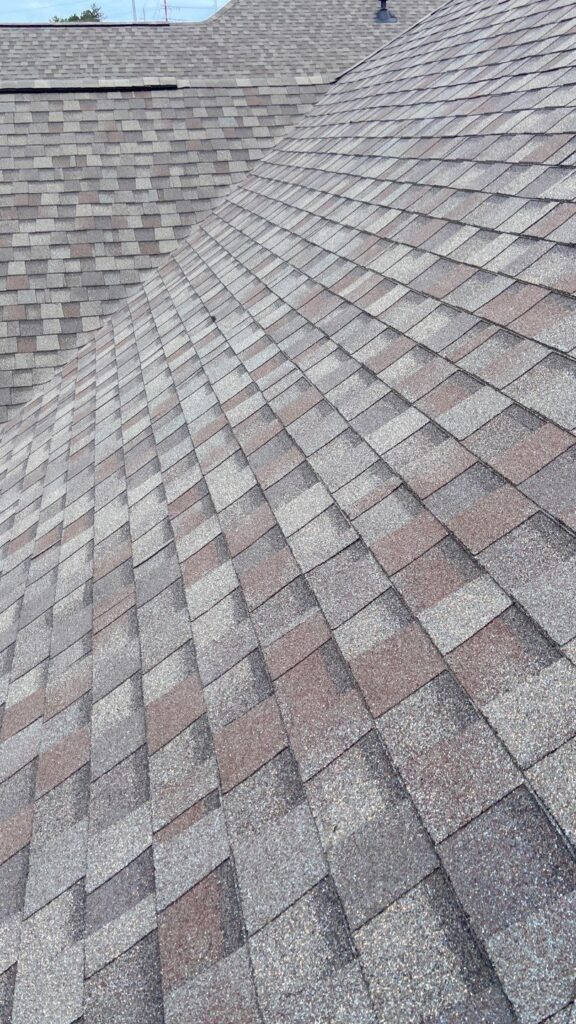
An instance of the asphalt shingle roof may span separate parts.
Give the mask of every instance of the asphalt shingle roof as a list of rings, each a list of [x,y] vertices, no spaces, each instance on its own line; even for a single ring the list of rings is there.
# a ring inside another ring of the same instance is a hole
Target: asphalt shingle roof
[[[0,737],[2,1014],[12,1024],[422,1024],[570,1024],[574,997],[575,904],[576,560],[573,471],[575,398],[571,274],[576,186],[574,5],[552,0],[536,16],[527,0],[456,1],[343,77],[161,265],[1,433],[1,659],[5,702]]]
[[[130,293],[136,283],[166,255],[271,146],[289,125],[309,109],[336,76],[435,7],[438,0],[403,0],[397,24],[383,25],[374,21],[374,4],[361,0],[307,2],[292,0],[280,5],[264,0],[235,0],[203,24],[120,24],[0,25],[0,422],[31,397],[76,346]]]
[[[208,20],[199,23],[141,24],[2,25],[0,31],[0,80],[11,88],[15,82],[29,82],[33,80],[134,78],[143,76],[216,77],[243,75],[266,77],[279,73],[322,74],[333,77],[380,46],[384,35],[389,38],[401,33],[438,6],[437,0],[396,0],[394,8],[399,22],[384,26],[375,22],[374,13],[379,7],[379,0],[343,0],[329,4],[323,0],[287,0],[280,4],[268,0],[232,0]]]
[[[1,192],[0,197],[0,417],[5,419],[14,407],[27,401],[82,340],[101,323],[152,268],[185,237],[191,226],[208,213],[234,182],[239,181],[291,124],[306,111],[328,86],[324,79],[303,76],[282,81],[206,82],[172,82],[172,88],[152,87],[91,89],[81,85],[71,91],[31,91],[0,94],[0,120],[4,137],[0,143]]]

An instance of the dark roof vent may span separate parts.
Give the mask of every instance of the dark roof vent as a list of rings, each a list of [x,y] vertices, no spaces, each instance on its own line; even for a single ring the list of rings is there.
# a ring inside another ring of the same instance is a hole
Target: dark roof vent
[[[387,9],[387,0],[380,0],[381,8],[376,15],[376,20],[383,23],[390,23],[397,22],[397,18],[392,12]]]

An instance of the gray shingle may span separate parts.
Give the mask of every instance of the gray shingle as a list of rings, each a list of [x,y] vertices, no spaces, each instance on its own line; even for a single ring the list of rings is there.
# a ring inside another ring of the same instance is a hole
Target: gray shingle
[[[27,402],[0,435],[0,1018],[25,1024],[139,1023],[252,1024],[560,1024],[573,993],[574,897],[572,750],[576,728],[570,404],[574,216],[576,103],[568,0],[551,0],[536,20],[527,0],[478,7],[462,0],[405,32],[422,0],[406,0],[392,29],[375,21],[364,0],[272,10],[268,0],[237,0],[203,26],[0,27],[0,54],[12,38],[6,69],[22,64],[22,38],[29,38],[26,74],[47,74],[45,83],[12,81],[0,96],[0,119],[10,127],[0,166],[6,177],[0,271],[7,284],[0,326],[0,404],[14,401],[17,377]],[[328,87],[319,78],[364,55],[371,40],[384,45]],[[97,61],[126,75],[123,86],[95,82]],[[61,82],[82,61],[84,81]]]

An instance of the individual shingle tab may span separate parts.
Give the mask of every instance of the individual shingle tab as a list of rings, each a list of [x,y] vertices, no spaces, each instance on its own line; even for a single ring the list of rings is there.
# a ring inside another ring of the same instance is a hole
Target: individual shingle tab
[[[549,419],[554,423],[567,429],[573,429],[576,423],[574,412],[576,389],[574,363],[562,355],[550,354],[539,364],[516,381],[508,386],[506,390],[512,397]]]
[[[359,540],[344,549],[327,562],[318,566],[308,574],[308,579],[323,612],[332,628],[339,625],[386,590],[389,585],[388,579],[364,545]]]
[[[522,1015],[541,1019],[564,1005],[570,996],[574,917],[571,908],[574,895],[574,864],[567,850],[527,791],[522,787],[442,846],[442,857],[458,894],[488,950],[509,996]]]
[[[8,778],[0,786],[0,819],[2,823],[2,842],[0,848],[0,862],[3,863],[28,844],[31,835],[32,827],[35,764],[31,762],[25,767]]]
[[[570,781],[567,788],[565,782],[574,779],[574,760],[576,753],[576,742],[572,740],[544,759],[532,769],[529,776],[536,791],[570,840],[574,839],[576,818],[574,812],[575,798],[574,787]]]
[[[534,618],[559,642],[568,642],[576,632],[573,596],[576,545],[571,535],[563,528],[539,513],[487,549],[482,556],[482,562],[491,574],[511,592]]]
[[[556,646],[537,629],[534,623],[515,607],[511,607],[447,656],[450,666],[475,703],[482,711],[518,761],[523,765],[530,764],[572,735],[576,724],[573,716],[574,667]]]
[[[144,749],[142,748],[93,783],[90,794],[86,886],[89,891],[95,889],[112,877],[143,852],[151,844],[151,822],[147,765]]]
[[[564,454],[558,457],[525,481],[522,487],[523,492],[539,504],[541,508],[552,514],[568,526],[574,528],[576,521],[574,511],[575,498],[573,493],[575,477],[574,469],[575,449],[571,448]]]
[[[545,466],[572,444],[571,434],[518,406],[512,406],[469,437],[466,442],[467,446],[477,455],[513,483],[518,484]]]
[[[234,953],[243,943],[241,920],[230,860],[219,867],[162,912],[159,919],[159,942],[162,971],[162,982],[166,996],[172,1000],[180,988],[203,971]],[[192,916],[198,919],[199,927],[191,930],[187,924]]]
[[[510,597],[495,584],[494,580],[480,572],[477,565],[452,538],[447,538],[432,548],[394,576],[394,581],[405,601],[415,614],[440,651],[445,654],[476,633],[510,604]]]
[[[519,777],[509,756],[480,716],[476,714],[460,688],[446,672],[424,686],[382,717],[379,724],[388,749],[432,836],[438,842],[463,825],[483,808],[497,801],[516,785]]]
[[[409,799],[396,779],[391,765],[380,745],[376,733],[372,732],[312,779],[307,786],[308,795],[335,882],[351,925],[355,929],[382,909],[394,902],[397,897],[434,869],[436,861],[431,845]]]
[[[281,1011],[287,1021],[312,1020],[319,1014],[352,1013],[359,1024],[371,1024],[375,1019],[358,965],[353,960],[353,954],[342,911],[332,884],[327,880],[321,882],[251,940],[250,946],[258,997],[267,1017],[272,1020]],[[285,965],[280,980],[274,966],[279,960]]]
[[[45,795],[36,804],[31,841],[28,879],[26,891],[25,912],[29,915],[40,909],[83,877],[86,863],[88,830],[89,772],[87,766]]]
[[[424,1012],[431,1020],[440,1020],[450,1014],[456,1020],[475,1019],[500,1021],[505,1024],[514,1020],[505,996],[482,956],[481,951],[470,933],[446,882],[439,872],[435,872],[363,928],[358,935],[358,944],[366,967],[369,987],[381,1021],[395,1021],[411,1024]]]
[[[221,784],[224,791],[236,786],[286,746],[287,742],[286,730],[275,698],[271,697],[261,701],[234,720],[219,730],[214,729],[214,740],[219,769]]]
[[[156,833],[154,837],[154,859],[157,905],[159,910],[163,909],[192,887],[227,859],[229,850],[223,813],[217,794],[209,794],[204,800],[200,801]]]
[[[370,720],[354,681],[333,642],[329,641],[289,671],[277,679],[275,685],[279,706],[285,722],[291,746],[299,765],[303,778],[308,778],[340,754],[370,728]]]
[[[494,540],[507,533],[530,515],[535,509],[533,504],[525,500],[519,492],[482,465],[477,464],[431,495],[426,502],[427,507],[475,554]]]
[[[103,1024],[119,1006],[126,1024],[134,1024],[138,1021],[144,1024],[160,1024],[163,1015],[157,933],[147,936],[88,980],[86,987],[86,1003],[83,1020],[89,1024]]]
[[[391,573],[404,567],[420,554],[435,545],[445,534],[444,528],[406,488],[400,487],[358,517],[355,525],[364,540],[387,573]]]
[[[295,763],[285,754],[281,754],[236,789],[225,801],[244,917],[249,934],[258,931],[296,900],[325,875],[326,866],[313,817],[298,779]],[[257,822],[246,823],[246,817],[251,814],[251,803],[260,799],[262,806]]]
[[[87,895],[86,902],[86,975],[90,976],[124,952],[156,927],[154,897],[154,876],[152,851],[151,846],[106,883]]]
[[[35,1020],[51,1019],[60,1024],[78,1019],[83,1009],[83,899],[82,884],[77,884],[26,921],[23,937],[25,948],[19,967],[14,994],[13,1019],[26,1024]]]
[[[217,773],[211,734],[205,717],[199,719],[154,754],[149,763],[150,783],[154,824],[157,828],[169,822],[217,787]]]
[[[244,550],[235,558],[235,568],[244,593],[251,607],[256,607],[270,597],[299,574],[299,567],[285,538],[279,528],[275,527]]]
[[[196,647],[199,672],[204,685],[212,681],[256,647],[256,640],[253,628],[248,616],[243,597],[237,589],[229,596],[223,599],[209,611],[195,620],[193,631]]]
[[[330,638],[329,629],[311,590],[303,577],[298,577],[257,609],[254,619],[259,641],[262,648],[268,671],[273,679],[283,674],[323,644]]]
[[[374,715],[379,715],[442,671],[443,663],[440,655],[420,626],[394,592],[388,591],[337,629],[335,635],[339,647],[350,666],[366,699],[369,708]]]
[[[142,682],[147,742],[150,755],[172,739],[204,713],[205,707],[192,644],[188,642],[161,662],[151,671],[144,674]]]

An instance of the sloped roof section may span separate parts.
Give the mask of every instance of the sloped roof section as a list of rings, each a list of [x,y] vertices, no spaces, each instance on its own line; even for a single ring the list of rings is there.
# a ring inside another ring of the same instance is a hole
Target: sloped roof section
[[[286,79],[205,82],[133,83],[133,87],[93,89],[86,87],[0,94],[0,118],[3,134],[0,153],[0,418],[6,419],[13,408],[27,401],[66,359],[87,332],[95,330],[137,284],[188,232],[276,141],[287,127],[307,111],[328,85],[320,76]]]
[[[574,992],[576,593],[573,313],[576,93],[573,4],[551,0],[536,20],[526,0],[482,4],[459,0],[345,76],[134,294],[2,433],[2,660],[5,700],[0,746],[2,850],[4,1018],[20,1024],[138,1024],[345,1024],[570,1024]]]
[[[116,25],[112,23],[28,26],[4,25],[0,28],[0,78],[10,84],[34,79],[85,78],[95,79],[158,75],[193,77],[219,77],[232,74],[269,77],[279,73],[327,74],[332,77],[382,44],[383,32],[388,38],[400,33],[438,6],[436,0],[397,0],[395,11],[399,19],[397,23],[384,26],[375,22],[374,13],[379,7],[378,0],[344,0],[330,4],[305,0],[286,0],[282,4],[270,0],[232,0],[206,21],[201,23]]]
[[[316,100],[337,75],[432,10],[436,0],[403,0],[397,24],[379,25],[374,18],[377,1],[345,0],[335,8],[331,0],[319,0],[313,5],[294,0],[280,6],[267,0],[232,0],[225,10],[201,24],[115,24],[0,25],[0,388],[0,422],[31,397],[78,344],[130,293],[135,283],[185,236],[190,227],[214,207],[223,195]]]

